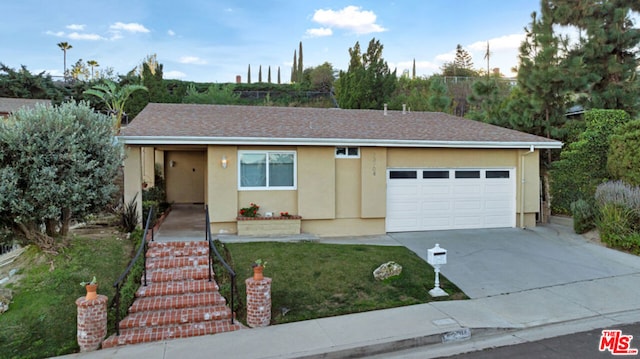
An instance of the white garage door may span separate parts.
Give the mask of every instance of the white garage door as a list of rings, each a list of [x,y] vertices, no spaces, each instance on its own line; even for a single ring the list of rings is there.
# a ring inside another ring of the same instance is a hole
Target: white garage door
[[[387,174],[387,209],[386,228],[387,232],[456,229],[515,227],[515,169],[388,169]]]

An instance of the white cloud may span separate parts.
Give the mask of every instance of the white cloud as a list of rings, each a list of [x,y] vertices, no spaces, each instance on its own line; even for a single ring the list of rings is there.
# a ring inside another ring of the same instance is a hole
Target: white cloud
[[[444,63],[445,62],[450,62],[454,60],[455,58],[455,51],[451,51],[451,52],[440,54],[435,57],[436,60]]]
[[[105,39],[99,35],[95,34],[81,33],[73,32],[68,34],[69,39],[80,40],[88,40],[93,41]]]
[[[175,36],[176,34],[173,30],[169,29],[167,32],[168,35],[171,36]]]
[[[186,64],[195,64],[202,65],[207,63],[206,61],[198,57],[192,56],[182,56],[184,57],[180,57],[178,61],[181,63]]]
[[[509,50],[518,49],[521,43],[525,37],[524,32],[520,34],[512,34],[499,37],[483,41],[479,41],[475,42],[468,46],[469,49],[476,51],[486,51],[487,41],[489,42],[490,50],[491,52],[496,51]]]
[[[141,24],[135,23],[129,23],[115,22],[117,23],[110,25],[110,30],[116,31],[121,30],[133,33],[139,32],[142,33],[149,33],[150,31],[145,27]]]
[[[333,32],[331,28],[312,28],[314,29],[310,29],[306,30],[306,36],[311,37],[319,37],[330,36],[334,33]]]
[[[172,71],[163,72],[163,77],[167,79],[181,79],[186,77],[187,75],[184,73],[180,71],[174,71],[176,70]]]
[[[368,11],[364,10],[360,7],[354,6],[348,6],[338,11],[330,10],[316,10],[312,18],[313,21],[330,28],[336,28],[348,30],[360,35],[386,31],[386,29],[376,23],[377,17],[373,11]]]
[[[59,37],[61,37],[65,36],[65,33],[61,31],[55,32],[51,31],[47,30],[49,31],[44,32],[48,35]]]
[[[439,70],[439,66],[433,62],[427,61],[415,61],[416,73],[431,73]],[[398,71],[397,75],[400,76],[404,70],[412,71],[413,67],[413,61],[403,61],[396,63],[389,63],[389,67],[392,69],[397,69]]]
[[[82,31],[84,30],[86,25],[82,24],[71,24],[66,26],[67,29],[75,31]]]

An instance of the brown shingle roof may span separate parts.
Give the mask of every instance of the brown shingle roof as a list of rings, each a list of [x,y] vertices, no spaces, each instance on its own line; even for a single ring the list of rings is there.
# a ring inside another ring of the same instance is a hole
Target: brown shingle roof
[[[51,105],[51,100],[41,99],[33,99],[11,98],[6,98],[0,97],[0,114],[9,114],[14,112],[21,108],[25,107],[30,108],[34,106],[39,103],[47,105]]]
[[[121,137],[125,143],[134,144],[209,143],[224,143],[247,144],[254,143],[291,144],[314,143],[366,145],[473,147],[528,147],[532,144],[544,148],[560,148],[560,142],[529,134],[441,113],[388,111],[386,116],[382,110],[353,110],[318,108],[176,104],[163,104],[149,103],[128,127],[121,129]]]

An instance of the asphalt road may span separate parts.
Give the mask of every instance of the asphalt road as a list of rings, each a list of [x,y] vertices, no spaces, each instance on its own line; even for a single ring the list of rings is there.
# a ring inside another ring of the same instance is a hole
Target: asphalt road
[[[595,359],[620,357],[620,355],[613,355],[611,351],[600,352],[599,347],[603,329],[621,330],[621,335],[633,335],[630,344],[630,348],[640,349],[640,323],[612,328],[603,328],[590,331],[561,336],[533,342],[503,347],[490,349],[447,357],[445,358],[454,359],[493,359],[508,358],[513,359],[546,358],[550,359],[561,358],[566,358]],[[622,357],[636,358],[640,358],[640,355],[628,355]]]

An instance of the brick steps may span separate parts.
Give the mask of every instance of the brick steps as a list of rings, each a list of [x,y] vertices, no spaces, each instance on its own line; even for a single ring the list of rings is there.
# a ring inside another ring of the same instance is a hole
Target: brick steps
[[[215,305],[213,306],[192,307],[177,309],[172,309],[160,311],[148,311],[136,313],[132,313],[120,322],[120,329],[142,328],[199,322],[206,322],[216,320],[230,320],[231,316],[229,308],[223,305]]]
[[[231,324],[231,310],[227,307],[225,298],[220,295],[217,283],[209,280],[208,244],[205,240],[195,242],[150,242],[147,254],[147,286],[140,286],[136,293],[136,298],[129,310],[129,315],[119,322],[120,336],[113,335],[102,343],[102,348],[162,340],[212,334],[241,329],[242,325],[238,323]]]
[[[184,338],[205,335],[209,335],[241,329],[239,324],[232,325],[228,319],[223,321],[213,321],[192,323],[175,325],[121,330],[120,336],[112,336],[103,342],[102,348],[108,348],[120,345],[134,344],[178,338]]]

